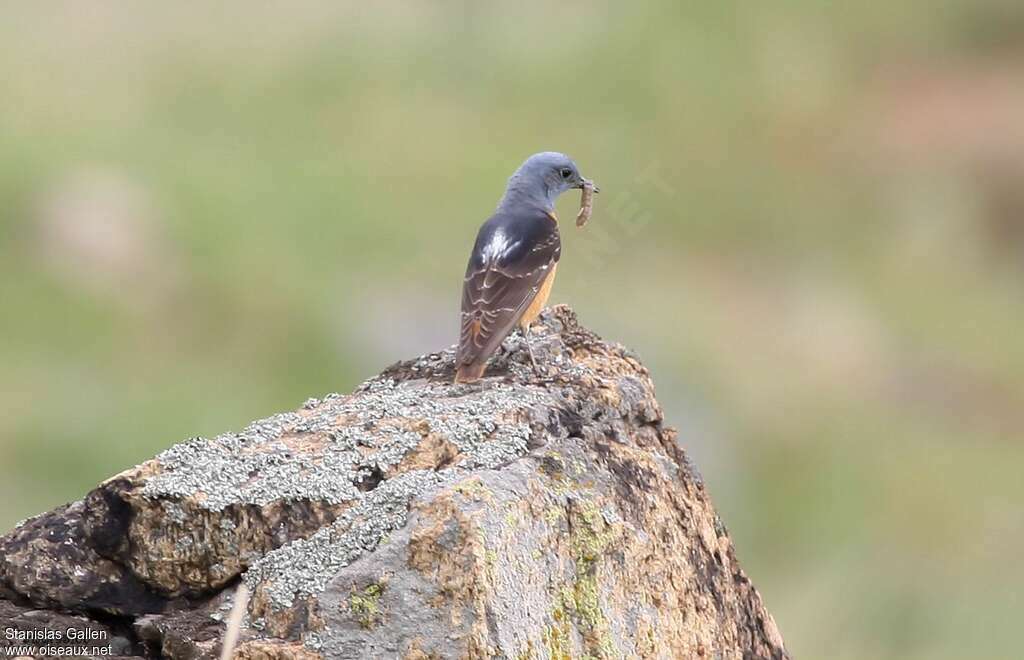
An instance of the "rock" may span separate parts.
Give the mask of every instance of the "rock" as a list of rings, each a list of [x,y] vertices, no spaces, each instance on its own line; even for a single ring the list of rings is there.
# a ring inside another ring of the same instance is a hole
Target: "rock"
[[[0,627],[14,625],[34,610],[72,613],[99,626],[116,621],[126,654],[177,659],[217,657],[236,584],[243,579],[252,594],[235,658],[688,658],[787,658],[776,624],[736,561],[733,546],[672,429],[665,427],[648,372],[626,348],[602,341],[579,324],[569,307],[547,310],[531,335],[543,376],[533,372],[520,336],[509,338],[481,383],[453,385],[451,350],[396,364],[349,395],[307,401],[300,410],[255,422],[241,432],[189,440],[101,484],[82,500],[25,522],[0,541]]]

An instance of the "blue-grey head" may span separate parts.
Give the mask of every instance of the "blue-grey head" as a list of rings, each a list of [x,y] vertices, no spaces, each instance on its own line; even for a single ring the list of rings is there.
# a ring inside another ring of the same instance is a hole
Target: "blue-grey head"
[[[580,173],[576,163],[567,155],[557,152],[542,152],[530,156],[515,172],[509,179],[505,192],[498,206],[499,210],[514,205],[526,205],[535,206],[547,211],[552,211],[559,195],[571,189],[581,189],[587,181]]]

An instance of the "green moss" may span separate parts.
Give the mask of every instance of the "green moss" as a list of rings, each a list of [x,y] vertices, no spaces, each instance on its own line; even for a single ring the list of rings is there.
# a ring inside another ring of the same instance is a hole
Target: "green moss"
[[[575,575],[571,583],[562,587],[558,595],[558,610],[570,612],[583,637],[587,657],[604,659],[615,657],[608,624],[600,605],[600,591],[597,579],[598,563],[603,552],[616,534],[606,523],[597,506],[585,503],[580,507],[574,507],[570,512],[570,546],[575,566]]]
[[[604,623],[604,618],[600,606],[597,583],[595,575],[589,575],[582,577],[578,577],[575,584],[574,603],[575,612],[589,628],[594,629]]]
[[[597,507],[591,504],[584,503],[580,508],[572,510],[570,516],[571,527],[572,531],[570,541],[573,558],[577,565],[577,573],[590,571],[614,536],[614,530],[610,529]]]
[[[490,501],[494,498],[490,490],[485,487],[479,478],[472,478],[455,485],[454,490],[465,497],[479,501],[483,500]]]
[[[353,616],[364,629],[371,629],[379,623],[383,615],[383,610],[380,604],[380,599],[385,589],[384,585],[374,583],[368,586],[360,592],[353,590],[349,598],[349,607]]]
[[[548,650],[550,660],[573,660],[571,638],[571,628],[569,619],[562,607],[556,607],[552,612],[553,624],[545,627],[542,633],[542,638]]]

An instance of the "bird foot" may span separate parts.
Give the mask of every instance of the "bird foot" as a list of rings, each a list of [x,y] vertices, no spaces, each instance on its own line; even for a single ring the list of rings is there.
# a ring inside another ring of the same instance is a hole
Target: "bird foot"
[[[523,339],[526,345],[531,364],[535,375],[541,378],[546,378],[548,375],[548,371],[546,368],[542,370],[536,359],[530,339],[529,329],[525,328],[523,331]]]

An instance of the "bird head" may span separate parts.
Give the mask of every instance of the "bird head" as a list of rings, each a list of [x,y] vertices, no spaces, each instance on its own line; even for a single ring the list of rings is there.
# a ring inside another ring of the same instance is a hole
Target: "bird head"
[[[513,199],[517,201],[530,201],[540,204],[547,210],[553,209],[555,201],[563,193],[571,189],[582,189],[586,180],[580,173],[576,163],[567,155],[557,152],[542,152],[530,156],[516,171],[509,180],[503,201]]]

